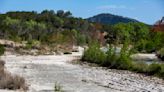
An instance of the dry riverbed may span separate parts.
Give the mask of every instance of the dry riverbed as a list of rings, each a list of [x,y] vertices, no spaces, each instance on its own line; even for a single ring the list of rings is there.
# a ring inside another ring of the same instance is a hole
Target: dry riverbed
[[[29,92],[53,92],[55,83],[56,82],[60,84],[65,92],[164,92],[164,81],[155,77],[153,77],[143,76],[143,75],[125,71],[106,69],[96,67],[92,67],[85,65],[71,64],[70,62],[78,57],[80,57],[82,53],[74,53],[71,55],[64,55],[54,56],[56,55],[37,56],[9,55],[5,55],[0,58],[5,61],[6,61],[6,66],[7,70],[11,72],[11,73],[18,74],[21,76],[25,77],[29,85]]]

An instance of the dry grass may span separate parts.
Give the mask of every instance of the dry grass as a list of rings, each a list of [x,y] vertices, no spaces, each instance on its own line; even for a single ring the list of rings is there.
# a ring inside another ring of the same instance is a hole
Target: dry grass
[[[5,74],[4,69],[5,62],[0,60],[0,80],[2,78],[4,74]]]
[[[4,89],[15,90],[19,89],[23,90],[27,90],[28,88],[25,82],[25,79],[24,78],[17,75],[13,75],[10,73],[6,71],[5,71],[4,67],[5,68],[4,64],[5,66],[5,62],[1,60],[0,61],[0,89]]]

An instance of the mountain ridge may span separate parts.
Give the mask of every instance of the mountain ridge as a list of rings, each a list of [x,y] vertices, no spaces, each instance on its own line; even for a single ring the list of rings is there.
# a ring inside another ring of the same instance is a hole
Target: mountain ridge
[[[121,16],[108,13],[100,13],[102,14],[98,14],[92,17],[87,18],[88,21],[91,22],[95,22],[103,24],[116,24],[122,22],[122,23],[135,22],[141,22],[135,19],[130,18]]]

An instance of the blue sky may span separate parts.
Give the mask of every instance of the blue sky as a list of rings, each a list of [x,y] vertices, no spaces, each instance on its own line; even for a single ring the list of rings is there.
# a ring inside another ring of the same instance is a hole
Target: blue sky
[[[121,16],[133,18],[149,24],[152,24],[156,21],[160,19],[161,19],[162,16],[164,16],[164,0],[0,0],[0,12],[3,13],[7,12],[8,11],[17,11],[15,10],[24,11],[32,11],[32,10],[40,12],[41,11],[45,9],[52,10],[68,10],[72,12],[74,16],[79,17],[85,18],[90,17],[97,14],[102,13],[111,13],[117,15],[121,15]]]

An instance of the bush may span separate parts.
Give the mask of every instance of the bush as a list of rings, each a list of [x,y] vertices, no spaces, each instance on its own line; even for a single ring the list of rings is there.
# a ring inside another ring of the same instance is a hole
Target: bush
[[[119,69],[124,69],[124,70],[128,69],[132,67],[132,64],[130,56],[130,50],[128,50],[128,45],[125,43],[122,48],[120,53],[116,53],[116,47],[112,48],[114,47],[110,46],[109,49],[107,53],[107,59],[104,63],[104,66],[109,66],[110,68]]]
[[[90,46],[88,50],[85,51],[83,56],[82,59],[83,60],[88,61],[86,62],[94,63],[107,67],[117,69],[125,69],[125,70],[130,68],[132,67],[132,63],[130,58],[130,54],[128,50],[127,49],[126,43],[121,50],[120,54],[116,53],[116,47],[112,48],[114,47],[110,46],[109,49],[106,54],[99,49],[101,48],[97,45],[95,44],[91,46]]]
[[[107,54],[107,58],[105,62],[102,64],[105,66],[107,66],[114,69],[120,69],[122,67],[121,63],[122,65],[124,61],[121,61],[124,59],[121,60],[122,57],[120,58],[121,55],[118,55],[121,53],[117,54],[119,53],[116,53],[116,47],[114,47],[114,48],[110,46],[108,51]]]
[[[132,67],[132,62],[130,56],[131,52],[128,48],[128,44],[125,43],[122,48],[121,50],[119,59],[116,61],[119,62],[119,66],[118,69],[126,69],[124,70],[129,69]]]
[[[151,53],[156,51],[156,47],[153,41],[148,41],[146,45],[145,44],[145,48],[146,52]]]
[[[162,48],[157,54],[158,58],[160,58],[163,62],[164,60],[164,48]]]
[[[118,56],[117,54],[116,56],[116,51],[115,53],[116,48],[114,48],[111,46],[110,46],[106,54],[107,54],[106,60],[104,61],[102,65],[106,67],[115,68],[118,66],[115,66],[117,62]]]
[[[144,63],[134,63],[132,69],[130,70],[138,73],[143,73],[147,75],[154,75],[164,79],[164,64],[156,64],[154,63],[150,65],[148,65]]]
[[[6,89],[13,90],[20,89],[27,90],[28,88],[25,82],[25,79],[22,77],[16,75],[12,75],[6,71],[4,70],[4,66],[5,62],[4,61],[0,61],[0,89]]]
[[[161,69],[161,68],[160,64],[156,64],[154,63],[150,65],[149,64],[148,70],[148,74],[151,75],[158,75],[160,73]]]
[[[77,40],[77,45],[85,45],[86,43],[86,36],[79,33],[78,34],[76,38]]]
[[[0,45],[0,56],[4,54],[5,50],[4,46],[2,45]]]
[[[148,65],[142,62],[138,63],[134,63],[132,64],[132,68],[129,70],[139,73],[147,73],[148,67]]]
[[[97,45],[97,43],[93,43],[93,45],[92,43],[86,51],[85,50],[82,58],[83,61],[91,62],[90,63],[102,64],[106,59],[106,54],[100,50],[100,46]]]
[[[1,60],[0,61],[0,79],[2,75],[3,77],[4,72],[4,68],[5,62]]]
[[[118,68],[116,69],[121,69],[126,70],[130,69],[132,67],[132,63],[129,59],[128,57],[124,56],[119,56],[121,57],[117,60],[118,64]]]
[[[40,42],[36,40],[29,40],[27,43],[25,48],[28,49],[38,49],[40,45]]]
[[[3,89],[7,89],[11,90],[22,89],[27,90],[27,86],[25,84],[25,79],[22,77],[16,76],[18,75],[13,76],[9,73],[5,73],[5,74],[2,78],[1,76],[0,84],[0,88]]]
[[[147,40],[142,40],[144,39],[141,40],[136,43],[135,43],[134,47],[137,51],[142,52],[146,52],[145,48],[146,50],[146,46]]]
[[[164,64],[162,64],[161,67],[160,74],[159,72],[158,76],[164,79]]]
[[[160,53],[161,56],[164,56],[164,48],[162,48],[159,53]]]

